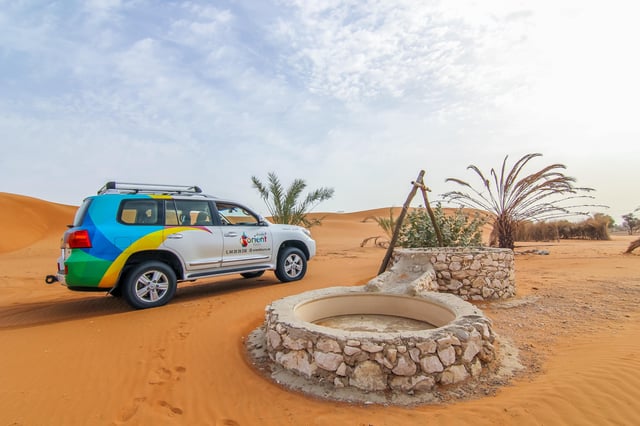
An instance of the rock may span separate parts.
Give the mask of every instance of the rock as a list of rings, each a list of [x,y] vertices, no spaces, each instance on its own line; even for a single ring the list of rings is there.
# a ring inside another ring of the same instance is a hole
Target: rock
[[[384,349],[383,346],[379,345],[369,342],[365,342],[361,345],[361,349],[364,351],[371,353],[381,352]]]
[[[299,350],[301,351],[291,351],[287,353],[278,353],[276,356],[276,361],[281,364],[285,368],[294,371],[309,378],[315,374],[317,370],[317,366],[310,362],[308,353],[305,351]]]
[[[488,299],[492,297],[494,293],[494,291],[490,288],[488,287],[484,287],[482,290],[482,295],[484,299]]]
[[[280,334],[275,331],[276,330],[270,329],[269,329],[266,334],[266,339],[269,346],[273,349],[277,349],[281,346],[282,340]]]
[[[417,371],[417,367],[415,363],[411,359],[405,355],[398,357],[397,365],[392,370],[393,373],[399,376],[413,376]]]
[[[444,366],[448,366],[454,363],[456,359],[456,356],[454,347],[450,346],[444,349],[438,349],[437,353],[439,358]]]
[[[478,354],[478,358],[484,363],[488,363],[492,362],[495,358],[495,350],[492,344],[486,341],[485,340],[482,348]]]
[[[413,384],[410,377],[400,377],[396,376],[389,379],[389,386],[391,389],[404,391],[405,392],[409,391],[413,389]]]
[[[420,364],[422,371],[429,374],[433,373],[442,372],[444,368],[438,356],[429,356],[425,357],[420,360]]]
[[[472,283],[472,287],[475,288],[482,288],[485,284],[485,279],[482,277],[477,277]]]
[[[289,349],[294,350],[299,350],[303,349],[307,347],[307,342],[306,340],[301,338],[297,339],[293,339],[288,335],[285,334],[283,338],[283,346]]]
[[[469,267],[469,269],[476,271],[480,269],[481,269],[482,265],[478,260],[474,260]]]
[[[314,358],[318,367],[328,371],[336,371],[340,364],[343,363],[343,356],[340,354],[332,353],[328,353],[316,351],[314,354]]]
[[[316,347],[319,351],[326,352],[341,353],[342,351],[338,342],[332,339],[322,338],[317,341]]]
[[[395,364],[397,358],[397,354],[398,350],[396,349],[388,349],[386,354],[386,358],[392,363]]]
[[[449,290],[454,291],[458,290],[463,287],[463,283],[458,280],[454,279],[452,279],[446,288]]]
[[[458,383],[465,380],[469,377],[469,374],[464,366],[465,365],[456,365],[449,367],[446,371],[442,373],[441,380],[440,382],[445,385]]]
[[[416,346],[420,350],[422,354],[431,354],[436,352],[437,346],[436,342],[431,340],[430,341],[417,343]]]
[[[382,368],[379,364],[373,361],[366,361],[356,366],[349,382],[350,385],[366,391],[372,391],[383,390],[387,388],[386,377],[383,373]]]
[[[421,375],[412,379],[413,385],[413,389],[417,391],[427,391],[432,389],[435,384],[435,378]]]
[[[456,328],[452,330],[452,331],[455,337],[461,342],[465,342],[469,339],[470,335],[469,334],[466,330],[460,328]]]
[[[384,356],[382,352],[379,352],[374,354],[374,359],[376,362],[390,370],[394,367],[394,364],[392,363]]]
[[[353,356],[363,351],[359,348],[350,346],[345,346],[343,352],[344,350],[345,355],[349,356]]]
[[[420,359],[420,351],[418,348],[414,347],[409,350],[409,354],[411,358],[415,363],[419,363]]]
[[[437,340],[438,348],[439,349],[443,349],[449,346],[453,345],[460,346],[460,342],[455,336],[449,335],[448,336],[441,338]]]
[[[467,363],[471,362],[474,358],[480,351],[482,348],[482,343],[475,340],[471,340],[467,342],[467,345],[462,355],[463,362]]]

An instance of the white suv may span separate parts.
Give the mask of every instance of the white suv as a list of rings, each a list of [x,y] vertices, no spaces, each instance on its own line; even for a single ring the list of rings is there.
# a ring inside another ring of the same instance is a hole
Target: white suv
[[[76,213],[73,225],[63,234],[62,253],[58,261],[58,274],[47,276],[47,283],[60,282],[72,290],[85,291],[107,291],[116,296],[122,295],[134,308],[148,308],[166,304],[175,294],[177,282],[237,273],[247,278],[259,277],[267,270],[274,270],[277,278],[283,282],[299,280],[305,276],[308,260],[315,255],[316,245],[308,230],[298,226],[273,224],[243,205],[236,202],[206,195],[196,186],[157,185],[108,182],[97,194],[86,198]]]

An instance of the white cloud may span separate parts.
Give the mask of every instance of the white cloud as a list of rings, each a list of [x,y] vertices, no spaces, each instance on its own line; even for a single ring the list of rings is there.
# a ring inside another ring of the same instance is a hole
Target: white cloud
[[[250,199],[252,205],[262,205],[250,186],[250,176],[276,171],[285,183],[298,176],[307,179],[310,187],[334,186],[337,195],[319,209],[350,210],[401,204],[417,171],[424,167],[434,195],[445,191],[444,178],[465,176],[465,167],[472,163],[487,169],[498,164],[507,153],[514,159],[527,152],[542,152],[546,162],[564,162],[581,183],[599,188],[592,169],[600,165],[604,200],[615,199],[623,212],[640,204],[619,192],[629,182],[619,175],[639,153],[635,109],[640,93],[640,62],[633,53],[640,34],[634,21],[638,6],[618,0],[600,6],[594,2],[451,1],[286,1],[245,3],[105,1],[61,3],[40,7],[27,3],[11,3],[0,9],[0,130],[10,147],[0,160],[3,177],[0,189],[75,204],[109,178],[199,184],[210,192]],[[609,162],[616,166],[605,173]]]
[[[523,85],[524,70],[511,60],[510,55],[520,51],[523,45],[522,32],[529,14],[519,12],[518,4],[501,2],[501,7],[487,8],[485,4],[473,8],[474,2],[463,2],[464,7],[457,8],[449,2],[444,3],[416,1],[385,2],[373,1],[339,2],[319,5],[313,2],[294,2],[297,12],[286,22],[280,21],[277,28],[281,36],[291,47],[293,53],[289,58],[291,66],[307,78],[309,87],[315,92],[348,101],[357,101],[383,97],[418,99],[422,101],[439,101],[442,93],[451,96],[472,96],[472,100],[477,101],[479,96],[493,96],[501,92],[505,85]]]

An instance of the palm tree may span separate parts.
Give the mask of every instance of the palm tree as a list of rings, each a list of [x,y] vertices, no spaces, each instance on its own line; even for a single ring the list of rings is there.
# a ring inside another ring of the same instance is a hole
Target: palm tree
[[[303,179],[295,179],[289,187],[285,190],[274,172],[268,173],[268,182],[265,186],[257,177],[252,176],[253,187],[259,191],[261,197],[265,202],[274,223],[300,225],[308,227],[320,224],[320,219],[308,220],[306,214],[314,208],[319,203],[333,197],[334,192],[334,188],[321,188],[310,192],[302,202],[298,202],[298,199],[307,185]]]
[[[574,186],[575,179],[564,175],[560,170],[567,168],[561,164],[554,164],[547,166],[536,172],[519,179],[520,174],[529,161],[542,155],[537,153],[525,155],[517,161],[508,173],[506,172],[508,156],[505,156],[499,175],[492,167],[490,174],[493,180],[488,179],[476,166],[471,165],[467,168],[474,171],[482,181],[482,189],[478,190],[465,181],[451,177],[445,180],[460,184],[472,192],[451,191],[443,195],[446,200],[459,203],[464,206],[485,210],[494,216],[494,231],[497,237],[499,247],[513,249],[516,226],[521,220],[542,220],[558,217],[580,214],[586,215],[589,213],[577,212],[571,210],[585,205],[563,205],[566,200],[593,197],[582,195],[575,195],[581,192],[590,192],[594,189]]]

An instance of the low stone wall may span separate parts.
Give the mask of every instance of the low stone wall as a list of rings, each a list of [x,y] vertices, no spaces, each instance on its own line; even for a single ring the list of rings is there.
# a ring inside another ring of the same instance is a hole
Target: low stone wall
[[[440,248],[395,249],[390,267],[401,262],[403,270],[415,273],[434,271],[437,285],[437,291],[454,294],[465,300],[476,301],[494,299],[503,299],[515,296],[516,292],[514,255],[513,250],[485,247],[438,247]]]
[[[270,359],[287,370],[318,383],[332,383],[335,388],[353,387],[365,391],[398,391],[411,394],[415,392],[432,390],[435,386],[455,384],[480,375],[484,367],[495,359],[494,338],[490,320],[477,308],[453,295],[430,292],[413,299],[424,299],[426,304],[446,306],[455,320],[443,326],[429,330],[384,333],[347,331],[319,326],[301,319],[296,314],[296,308],[306,301],[338,294],[348,295],[367,294],[363,287],[336,287],[313,291],[281,299],[268,306],[266,310],[265,327],[266,350]],[[353,304],[353,312],[358,313],[358,303]],[[410,296],[388,295],[395,298]]]

